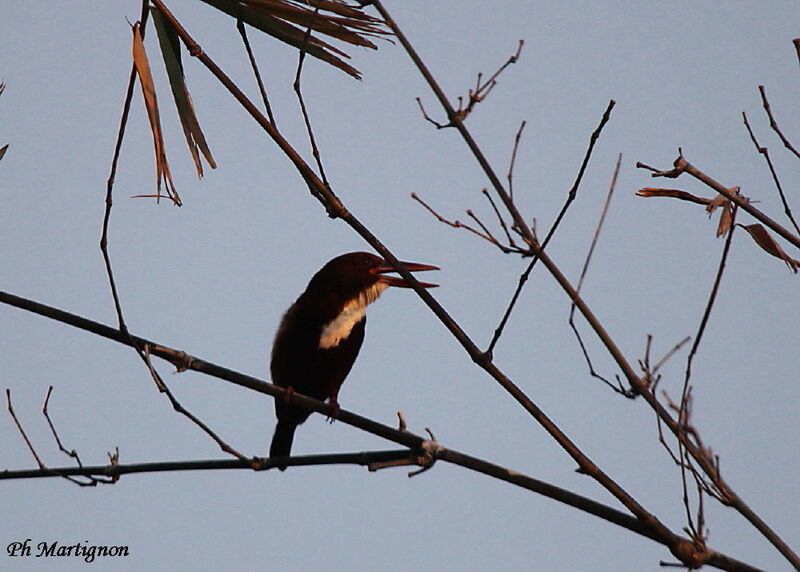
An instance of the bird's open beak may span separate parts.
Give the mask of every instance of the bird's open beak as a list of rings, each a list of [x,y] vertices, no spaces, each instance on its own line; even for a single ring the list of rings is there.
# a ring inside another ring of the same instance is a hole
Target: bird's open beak
[[[378,276],[378,281],[385,283],[391,286],[410,288],[410,286],[402,277],[388,276],[384,274],[388,272],[397,272],[392,266],[385,262],[371,271]],[[436,266],[412,262],[407,262],[401,261],[400,263],[410,272],[418,271],[439,270]],[[420,282],[420,285],[426,288],[437,287],[439,284]]]

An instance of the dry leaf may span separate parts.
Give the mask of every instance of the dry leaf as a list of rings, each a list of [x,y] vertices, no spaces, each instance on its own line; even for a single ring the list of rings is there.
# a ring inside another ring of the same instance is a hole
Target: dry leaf
[[[346,72],[357,79],[361,78],[359,71],[342,60],[349,57],[345,52],[308,33],[308,29],[344,42],[373,49],[378,47],[367,38],[390,35],[381,20],[339,0],[322,0],[312,6],[305,0],[202,0],[207,4],[262,31],[291,46],[304,49],[306,53],[324,61]]]
[[[163,179],[167,194],[176,206],[181,206],[181,202],[173,183],[166,157],[156,95],[155,88],[140,30],[139,23],[133,25],[133,42],[132,53],[134,64],[141,86],[153,138],[156,162],[157,190],[156,199],[161,197],[161,184]]]
[[[800,266],[800,261],[793,259],[787,255],[761,224],[741,225],[750,235],[757,244],[764,250],[770,254],[785,261],[795,274]]]
[[[196,116],[185,81],[182,64],[179,39],[176,31],[170,26],[168,21],[158,9],[151,10],[172,92],[185,138],[195,165],[198,177],[203,178],[203,168],[198,151],[198,147],[211,168],[217,168]]]
[[[670,197],[705,205],[709,205],[711,202],[710,200],[702,197],[698,197],[682,190],[675,189],[653,188],[643,188],[636,192],[637,196],[646,198],[655,197]]]
[[[716,233],[716,237],[720,237],[727,233],[730,228],[733,218],[733,210],[729,204],[725,204],[720,214],[720,217]]]
[[[726,207],[729,202],[729,199],[723,195],[719,194],[707,204],[706,208],[706,212],[710,214],[719,207],[725,205]]]

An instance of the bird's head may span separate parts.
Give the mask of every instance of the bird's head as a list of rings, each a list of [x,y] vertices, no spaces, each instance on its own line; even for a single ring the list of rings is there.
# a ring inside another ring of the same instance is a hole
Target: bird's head
[[[345,298],[353,298],[371,293],[376,297],[388,286],[405,287],[411,287],[402,277],[386,275],[397,271],[382,258],[367,252],[351,252],[332,259],[323,268],[318,271],[309,284],[309,289],[325,289],[329,291],[335,291]],[[408,271],[439,270],[436,266],[410,262],[401,262]],[[421,282],[422,286],[428,288],[437,286],[436,284]]]

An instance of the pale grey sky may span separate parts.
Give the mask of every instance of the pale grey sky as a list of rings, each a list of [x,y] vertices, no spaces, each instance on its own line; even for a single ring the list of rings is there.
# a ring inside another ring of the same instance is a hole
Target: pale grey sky
[[[790,40],[799,35],[797,2],[573,2],[408,2],[386,3],[451,98],[466,92],[478,72],[490,73],[525,40],[523,54],[467,123],[498,172],[505,174],[515,131],[527,120],[515,174],[515,195],[523,212],[547,229],[571,185],[592,131],[611,97],[618,103],[596,149],[577,200],[549,251],[570,279],[576,282],[619,152],[623,163],[610,213],[584,289],[587,300],[632,362],[642,357],[648,333],[657,357],[697,329],[723,245],[700,207],[676,201],[634,197],[642,186],[676,187],[711,198],[712,193],[691,180],[653,181],[636,161],[668,169],[681,146],[688,160],[728,186],[738,185],[761,209],[782,221],[782,210],[766,168],[741,123],[742,110],[773,156],[792,204],[799,213],[797,163],[769,130],[756,87],[764,84],[784,132],[800,145],[800,68]],[[213,570],[234,566],[287,570],[657,570],[659,560],[674,560],[662,546],[547,499],[440,462],[424,475],[408,480],[406,468],[371,473],[354,467],[132,475],[113,486],[80,489],[61,480],[3,481],[0,545],[25,540],[129,545],[132,556],[99,564],[108,570]],[[329,220],[283,156],[195,60],[185,59],[189,89],[219,167],[199,182],[193,174],[151,33],[147,43],[156,75],[173,174],[185,205],[180,209],[129,196],[153,192],[152,142],[138,89],[116,183],[110,248],[127,320],[132,332],[265,380],[270,343],[280,317],[319,267],[335,254],[367,247],[345,224]],[[130,67],[130,28],[140,4],[118,1],[97,3],[8,3],[0,20],[0,79],[8,84],[0,100],[0,144],[11,143],[0,167],[0,273],[2,289],[113,325],[115,316],[98,246],[106,181]],[[480,192],[488,183],[453,130],[436,131],[420,117],[414,97],[422,97],[431,115],[442,114],[399,46],[380,41],[380,51],[350,50],[365,79],[360,82],[315,61],[306,62],[304,89],[328,176],[347,206],[400,257],[439,265],[437,297],[481,347],[488,342],[526,262],[504,255],[469,234],[440,225],[408,197],[414,191],[445,215],[464,220],[470,207],[487,222],[495,221]],[[800,493],[797,277],[737,230],[722,287],[693,370],[696,425],[717,454],[729,483],[791,546],[800,547]],[[411,291],[389,291],[370,309],[367,341],[340,395],[342,407],[391,425],[400,409],[414,432],[430,427],[442,443],[616,506],[497,385],[475,366]],[[0,304],[0,378],[45,463],[57,467],[70,461],[55,449],[40,410],[49,385],[56,386],[49,406],[67,447],[78,449],[85,464],[102,464],[118,445],[123,463],[223,457],[212,441],[170,407],[130,349]],[[685,526],[679,474],[658,442],[654,416],[641,402],[624,400],[590,377],[567,323],[569,302],[548,275],[537,269],[495,353],[497,363],[595,462],[676,532]],[[181,402],[245,454],[265,455],[275,421],[270,399],[195,373],[172,374],[163,362],[159,368]],[[177,0],[168,4],[209,54],[252,96],[257,95],[234,24],[203,3]],[[293,91],[296,53],[250,33],[282,130],[310,158]],[[787,562],[737,514],[709,500],[705,507],[711,547],[768,570],[789,570]],[[297,431],[296,454],[393,448],[392,444],[315,415]],[[35,467],[8,414],[0,414],[0,454],[3,469]],[[0,567],[24,570],[70,570],[84,567],[82,560],[12,559],[0,553]],[[686,349],[666,365],[660,388],[678,396],[686,363]],[[580,321],[598,370],[611,377],[618,372]]]

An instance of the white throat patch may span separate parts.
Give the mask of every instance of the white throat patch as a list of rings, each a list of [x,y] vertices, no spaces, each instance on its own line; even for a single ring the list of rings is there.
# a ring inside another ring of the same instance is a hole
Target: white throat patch
[[[346,304],[335,318],[323,326],[319,341],[319,348],[326,349],[335,347],[351,333],[352,329],[365,315],[367,306],[376,300],[389,285],[383,282],[376,283]]]

